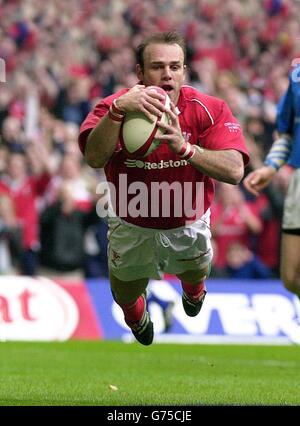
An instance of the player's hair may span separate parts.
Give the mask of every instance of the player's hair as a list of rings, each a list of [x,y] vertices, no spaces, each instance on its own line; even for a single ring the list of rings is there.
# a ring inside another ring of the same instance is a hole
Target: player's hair
[[[149,36],[138,46],[136,52],[137,62],[140,66],[143,71],[144,67],[144,52],[146,47],[151,44],[175,44],[179,45],[182,49],[184,54],[184,63],[186,63],[186,43],[184,38],[182,34],[174,31],[169,31],[171,32],[166,32],[156,33]]]

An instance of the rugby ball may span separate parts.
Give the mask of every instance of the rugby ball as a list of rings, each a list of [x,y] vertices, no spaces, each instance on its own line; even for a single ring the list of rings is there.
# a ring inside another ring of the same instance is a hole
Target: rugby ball
[[[161,141],[155,137],[164,133],[158,126],[156,122],[160,119],[156,116],[153,115],[154,119],[153,123],[143,112],[127,112],[120,131],[120,140],[122,147],[130,158],[142,158],[147,156],[160,146]],[[167,93],[161,88],[157,86],[149,86],[143,90],[154,90],[164,95],[164,100],[160,101],[169,109],[170,107],[170,99]],[[165,123],[168,123],[168,116],[164,112],[160,120]]]

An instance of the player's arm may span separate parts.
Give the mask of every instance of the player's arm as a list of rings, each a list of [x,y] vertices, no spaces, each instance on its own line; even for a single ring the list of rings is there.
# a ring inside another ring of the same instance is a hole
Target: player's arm
[[[275,174],[287,161],[289,157],[291,151],[291,147],[292,141],[290,135],[282,133],[274,142],[264,162],[264,166],[248,174],[244,181],[243,180],[244,185],[248,191],[257,196],[261,190],[265,188],[268,185]]]
[[[188,162],[203,173],[211,177],[220,181],[232,184],[238,184],[244,176],[244,164],[242,154],[238,151],[232,149],[215,151],[201,148],[197,146],[195,153]]]
[[[273,168],[277,171],[286,163],[290,155],[291,149],[291,136],[288,134],[280,134],[278,139],[274,141],[270,150],[264,162],[265,165]]]
[[[143,85],[137,85],[114,101],[106,115],[101,119],[97,125],[91,132],[88,137],[85,152],[85,159],[90,166],[96,168],[103,168],[112,156],[115,151],[119,138],[120,129],[124,118],[127,112],[134,111],[142,111],[151,121],[154,115],[161,116],[164,107],[160,101],[163,97],[162,95],[153,91],[147,91]]]
[[[99,122],[95,128],[91,132],[88,137],[84,155],[87,163],[94,168],[103,168],[106,164],[113,154],[116,148],[118,141],[120,129],[123,119],[120,113],[120,120],[116,120],[109,116],[108,112]]]

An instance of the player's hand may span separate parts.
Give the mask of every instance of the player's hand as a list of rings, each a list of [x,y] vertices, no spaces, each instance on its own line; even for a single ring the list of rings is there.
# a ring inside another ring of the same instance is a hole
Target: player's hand
[[[153,116],[161,117],[163,112],[165,111],[165,107],[160,100],[164,100],[164,96],[161,94],[153,90],[149,90],[145,85],[135,85],[127,92],[123,95],[118,98],[116,102],[118,108],[125,112],[129,112],[142,111],[152,122],[156,119]]]
[[[273,168],[268,166],[264,166],[248,174],[244,180],[243,183],[246,189],[251,193],[256,196],[258,196],[260,191],[267,186],[276,172],[277,171]]]
[[[171,102],[170,106],[170,110],[166,111],[169,118],[169,122],[170,123],[166,124],[160,121],[157,122],[158,126],[165,132],[161,135],[157,135],[156,138],[167,142],[172,150],[176,153],[179,152],[184,142],[184,140],[180,126],[179,120],[176,111],[175,105]]]

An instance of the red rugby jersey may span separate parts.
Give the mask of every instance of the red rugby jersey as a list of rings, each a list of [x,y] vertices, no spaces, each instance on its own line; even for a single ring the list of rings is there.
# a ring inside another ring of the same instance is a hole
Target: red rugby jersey
[[[154,152],[142,159],[135,160],[129,159],[119,143],[114,154],[105,167],[106,178],[116,187],[116,203],[115,210],[120,217],[133,224],[147,228],[168,229],[184,226],[188,222],[192,222],[203,215],[210,206],[214,195],[214,186],[213,179],[205,175],[181,158],[170,149],[167,143],[163,142]],[[234,149],[242,153],[245,165],[249,159],[247,150],[240,125],[223,100],[201,93],[189,86],[182,86],[177,106],[179,120],[182,132],[186,141],[211,150],[217,150]],[[88,135],[107,112],[114,99],[125,93],[129,89],[123,89],[115,94],[101,100],[89,114],[81,125],[79,139],[79,146],[83,153]],[[162,191],[157,190],[158,186],[165,187]]]

